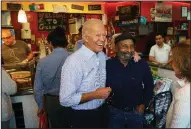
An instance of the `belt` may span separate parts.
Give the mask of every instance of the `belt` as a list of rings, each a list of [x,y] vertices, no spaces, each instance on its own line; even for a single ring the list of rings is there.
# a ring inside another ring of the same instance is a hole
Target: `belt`
[[[47,96],[59,98],[59,96],[57,95],[45,94],[45,96]]]
[[[123,108],[112,104],[110,104],[110,106],[115,108],[124,112],[132,112],[136,111],[136,108],[124,107]]]

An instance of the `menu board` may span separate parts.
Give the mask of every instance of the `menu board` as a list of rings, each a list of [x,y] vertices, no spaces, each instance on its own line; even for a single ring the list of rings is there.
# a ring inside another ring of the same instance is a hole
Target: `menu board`
[[[38,30],[41,31],[49,31],[54,30],[57,26],[61,26],[62,27],[66,29],[64,30],[68,30],[68,14],[64,13],[60,13],[44,12],[39,12],[37,13],[38,17],[37,15],[38,19]]]

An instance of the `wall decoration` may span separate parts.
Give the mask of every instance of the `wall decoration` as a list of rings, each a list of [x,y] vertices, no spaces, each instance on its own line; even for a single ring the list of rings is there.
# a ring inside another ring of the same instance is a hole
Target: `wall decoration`
[[[190,12],[191,12],[190,10],[189,12],[188,10],[187,16],[187,20],[191,20],[191,17],[190,19],[191,16],[190,17],[191,14]]]
[[[101,10],[101,5],[99,4],[97,5],[88,5],[88,10],[90,11],[97,10]]]
[[[7,3],[7,10],[12,11],[19,11],[21,8],[21,4],[17,4]]]
[[[26,13],[28,23],[29,22],[33,22],[33,17],[30,13]]]
[[[1,23],[2,21],[1,25],[9,25],[7,26],[11,25],[11,16],[10,11],[1,11],[1,19],[2,17]]]
[[[72,9],[81,10],[83,11],[84,10],[84,6],[76,5],[72,4],[71,7]]]
[[[44,12],[39,12],[37,13],[38,19],[38,30],[41,31],[50,31],[54,29],[58,26],[60,26],[66,29],[67,31],[68,27],[68,14],[64,13],[60,13]]]
[[[138,18],[136,19],[129,20],[123,21],[116,21],[117,26],[119,27],[128,26],[132,26],[138,24],[139,20]]]
[[[181,16],[183,17],[187,17],[188,9],[186,6],[182,6],[181,9]]]
[[[157,3],[155,5],[156,14],[155,15],[155,21],[158,22],[172,22],[172,5],[169,4]]]
[[[67,6],[65,5],[54,5],[56,4],[52,5],[53,9],[53,13],[66,12],[70,11],[69,10]]]
[[[150,8],[150,11],[151,21],[155,21],[155,16],[156,12],[155,8]]]
[[[44,4],[37,4],[33,3],[29,5],[29,7],[30,11],[43,10],[44,10]]]
[[[134,16],[135,17],[140,15],[140,5],[129,5],[127,6],[120,6],[116,7],[118,8],[118,14],[121,15],[125,15]]]

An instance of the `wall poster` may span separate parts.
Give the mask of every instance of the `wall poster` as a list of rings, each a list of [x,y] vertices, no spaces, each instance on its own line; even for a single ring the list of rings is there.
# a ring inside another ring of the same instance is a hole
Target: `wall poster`
[[[155,11],[156,9],[155,20],[157,22],[172,22],[172,5],[168,4],[158,3],[156,4],[155,5]]]

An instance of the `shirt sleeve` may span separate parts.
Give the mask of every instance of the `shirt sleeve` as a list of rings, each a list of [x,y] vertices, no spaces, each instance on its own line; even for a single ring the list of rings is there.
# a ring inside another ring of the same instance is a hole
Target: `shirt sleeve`
[[[17,91],[17,87],[16,82],[12,80],[10,76],[6,71],[2,69],[2,89],[3,93],[6,93],[7,95],[11,95],[16,93]]]
[[[81,69],[80,64],[77,63],[76,59],[67,58],[62,68],[61,75],[60,93],[59,94],[60,104],[64,106],[69,107],[77,105],[80,103],[82,94],[78,92],[78,88],[79,88],[82,81],[82,75],[83,77],[82,71],[82,67]]]
[[[149,106],[148,105],[152,98],[154,93],[153,94],[154,83],[151,71],[149,66],[145,61],[145,72],[144,70],[145,73],[143,79],[144,88],[143,92],[144,90],[143,97],[143,103],[145,106]]]
[[[149,55],[150,56],[154,57],[154,47],[152,45]]]
[[[188,128],[190,121],[190,94],[190,89],[187,89],[187,91],[185,89],[183,90],[182,91],[177,93],[176,95],[175,93],[175,101],[173,107],[172,116],[171,125],[170,123],[170,128]],[[188,94],[184,92],[188,92],[189,92]]]
[[[44,89],[45,87],[43,85],[41,71],[42,71],[40,61],[38,65],[37,65],[35,78],[34,83],[34,97],[37,104],[40,109],[44,108],[43,107],[43,103]]]
[[[28,54],[32,51],[31,50],[27,44],[26,42],[23,42],[27,55],[30,55]]]

